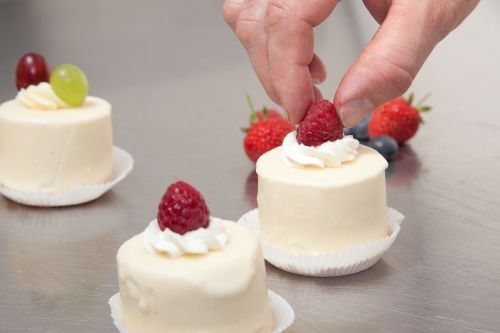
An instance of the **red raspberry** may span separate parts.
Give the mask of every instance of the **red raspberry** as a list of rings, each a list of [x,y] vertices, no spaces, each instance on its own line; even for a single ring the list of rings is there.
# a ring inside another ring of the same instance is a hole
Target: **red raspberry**
[[[312,102],[305,116],[297,128],[297,140],[298,142],[308,146],[317,146],[328,141],[334,141],[343,138],[343,126],[339,117],[333,104],[326,100]]]
[[[159,205],[157,219],[159,226],[162,231],[168,228],[174,232],[182,235],[189,231],[195,230],[201,228],[207,228],[209,224],[209,211],[202,195],[194,188],[188,184],[182,181],[178,181],[168,187],[166,192],[163,196]]]

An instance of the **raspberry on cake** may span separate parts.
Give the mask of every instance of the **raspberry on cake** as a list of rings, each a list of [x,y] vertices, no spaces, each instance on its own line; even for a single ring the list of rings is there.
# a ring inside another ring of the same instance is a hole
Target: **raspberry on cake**
[[[305,116],[297,128],[297,140],[298,142],[307,146],[317,146],[328,141],[334,141],[343,138],[343,127],[341,121],[333,104],[326,100],[321,100],[319,101],[312,102]]]
[[[282,145],[261,156],[257,162],[256,169],[258,176],[258,194],[257,198],[262,241],[267,244],[292,254],[308,256],[325,254],[345,249],[368,241],[385,237],[388,233],[385,180],[384,172],[388,165],[385,159],[374,150],[365,146],[360,146],[358,141],[351,136],[343,136],[343,129],[333,105],[327,101],[319,101],[312,104],[296,131],[286,135]]]
[[[195,230],[201,228],[207,228],[209,223],[209,212],[203,197],[198,191],[188,184],[182,181],[178,181],[168,187],[167,191],[162,198],[158,210],[157,220],[161,230],[170,229],[175,232],[182,235],[189,231]]]
[[[159,205],[158,218],[150,223],[144,232],[131,238],[120,247],[117,256],[119,282],[123,319],[126,328],[135,333],[162,333],[166,331],[181,333],[208,332],[229,333],[250,333],[271,332],[273,318],[267,293],[265,268],[258,238],[253,232],[233,222],[211,217],[203,197],[195,188],[181,180],[169,186]]]

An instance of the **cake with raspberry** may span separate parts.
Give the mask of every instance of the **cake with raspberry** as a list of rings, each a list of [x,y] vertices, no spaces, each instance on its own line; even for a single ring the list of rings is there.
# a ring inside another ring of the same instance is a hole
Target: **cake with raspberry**
[[[150,223],[144,232],[129,239],[119,249],[117,259],[123,322],[127,329],[135,333],[161,333],[165,332],[188,333],[206,332],[229,333],[272,333],[273,319],[268,297],[265,268],[258,238],[253,232],[233,222],[211,217],[202,195],[187,183],[179,181],[169,186],[160,203],[157,218]]]
[[[258,207],[262,241],[267,244],[292,254],[307,256],[326,254],[349,248],[359,244],[387,236],[389,232],[386,202],[385,171],[388,165],[385,159],[373,149],[361,145],[351,136],[344,136],[342,126],[333,104],[327,101],[319,101],[313,103],[296,130],[285,137],[282,145],[268,152],[258,159],[256,169],[258,176]]]
[[[87,81],[82,71],[74,65],[61,65],[56,67],[49,78],[47,65],[42,56],[35,54],[27,54],[20,60],[17,70],[17,84],[19,91],[16,97],[0,105],[0,185],[17,190],[47,192],[57,192],[79,185],[91,185],[105,182],[111,179],[113,166],[112,155],[112,142],[111,105],[101,98],[87,96]]]

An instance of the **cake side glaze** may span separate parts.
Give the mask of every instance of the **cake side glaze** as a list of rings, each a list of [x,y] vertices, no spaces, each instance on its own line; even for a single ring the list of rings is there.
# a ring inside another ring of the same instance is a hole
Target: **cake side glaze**
[[[227,333],[232,332],[251,333],[266,332],[272,320],[268,299],[265,274],[265,268],[257,235],[233,222],[220,220],[229,236],[225,248],[198,255],[185,254],[175,259],[165,254],[151,253],[144,245],[143,234],[138,235],[125,242],[120,248],[117,255],[121,299],[125,324],[131,331],[145,333],[159,333],[167,330],[180,333],[211,332]]]
[[[8,101],[0,105],[0,184],[19,190],[36,191],[56,191],[63,190],[76,185],[87,185],[100,183],[108,181],[112,174],[112,140],[111,105],[104,100],[96,97],[87,97],[86,102],[77,108],[62,108],[52,111],[32,109],[25,106],[17,100]]]
[[[357,244],[386,236],[388,232],[386,217],[386,209],[385,170],[388,165],[384,158],[375,151],[365,146],[360,146],[356,157],[351,161],[342,163],[341,167],[321,168],[308,166],[299,168],[289,166],[283,158],[283,147],[276,148],[263,155],[257,162],[259,218],[262,238],[265,243],[297,255],[319,255],[344,249]]]

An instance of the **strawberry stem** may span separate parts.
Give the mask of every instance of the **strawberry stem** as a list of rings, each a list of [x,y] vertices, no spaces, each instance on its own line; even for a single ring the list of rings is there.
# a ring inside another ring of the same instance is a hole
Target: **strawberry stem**
[[[418,101],[416,107],[419,108],[420,108],[425,101],[431,96],[431,92],[428,92],[425,96]]]
[[[411,93],[408,98],[408,102],[411,106],[413,103],[414,97],[414,93]]]
[[[249,94],[246,94],[246,97],[249,108],[252,114],[256,113],[256,111],[254,107],[253,103]]]
[[[264,106],[262,110],[262,112],[263,120],[267,120],[269,117],[269,112],[266,106]]]

